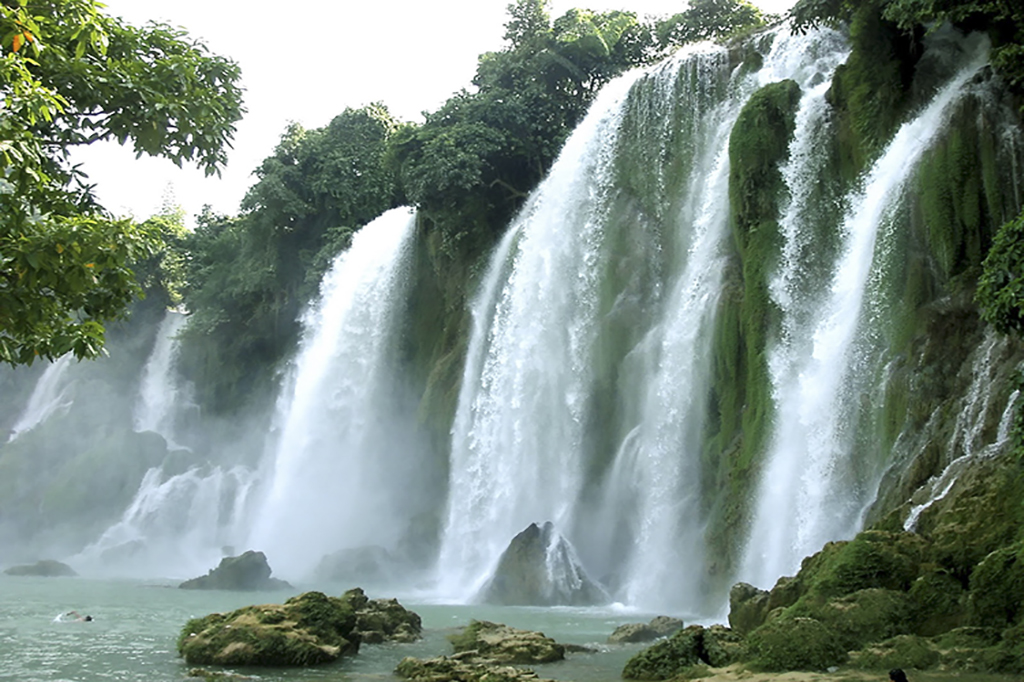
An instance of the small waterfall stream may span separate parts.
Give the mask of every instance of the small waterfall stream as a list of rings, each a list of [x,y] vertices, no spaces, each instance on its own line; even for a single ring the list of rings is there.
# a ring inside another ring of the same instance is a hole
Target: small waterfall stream
[[[74,360],[73,355],[68,353],[49,364],[37,381],[26,406],[11,430],[7,443],[15,440],[18,436],[40,424],[57,411],[68,408],[71,404],[67,397],[68,384],[67,375],[69,367]]]
[[[185,325],[187,318],[184,314],[169,310],[159,327],[153,349],[144,368],[133,418],[135,431],[151,431],[161,434],[170,445],[174,443],[173,435],[175,412],[190,400],[174,377],[174,368],[178,346],[177,335]]]

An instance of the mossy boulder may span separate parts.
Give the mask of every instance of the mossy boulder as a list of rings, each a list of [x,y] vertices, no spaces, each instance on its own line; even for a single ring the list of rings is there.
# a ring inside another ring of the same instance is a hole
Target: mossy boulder
[[[487,621],[472,620],[468,626],[448,637],[456,653],[475,651],[475,657],[494,663],[507,664],[524,664],[547,663],[564,659],[565,647],[539,632],[516,629],[508,626]]]
[[[395,599],[369,599],[361,588],[355,588],[345,592],[341,598],[356,613],[356,629],[363,644],[375,644],[388,641],[397,642],[411,642],[420,639],[422,627],[420,615],[405,608]]]
[[[737,632],[743,634],[749,633],[765,622],[768,612],[769,592],[741,582],[734,585],[730,590],[729,599],[730,608],[728,619],[730,627]]]
[[[178,588],[185,589],[255,590],[273,590],[292,589],[291,585],[285,581],[271,578],[272,571],[263,552],[249,550],[239,556],[223,558],[217,568],[210,570],[207,575],[191,579],[180,584]]]
[[[54,577],[73,577],[79,575],[69,566],[61,562],[54,560],[39,560],[35,564],[25,565],[18,565],[7,568],[4,572],[6,575],[19,576]]]
[[[753,668],[770,672],[796,670],[821,671],[845,663],[848,657],[847,651],[840,643],[840,639],[836,632],[821,622],[808,617],[796,617],[771,620],[750,634],[747,640],[751,657],[750,663]]]
[[[940,662],[940,655],[936,646],[927,638],[914,635],[901,635],[865,647],[861,650],[852,652],[849,666],[869,670],[882,670],[896,668],[923,670],[935,667]]]
[[[917,577],[928,550],[928,542],[914,533],[877,531],[868,530],[858,534],[852,541],[828,543],[823,550],[805,560],[797,577],[802,595],[820,601],[851,594],[865,589],[876,588],[906,592]]]
[[[805,610],[804,615],[811,616],[825,625],[836,634],[842,647],[847,650],[856,649],[866,644],[883,640],[902,634],[911,634],[914,626],[911,616],[912,610],[909,598],[905,592],[875,588],[868,588],[849,595],[832,599],[823,605]],[[793,612],[798,613],[803,610],[795,608]]]
[[[721,625],[707,627],[693,625],[678,631],[668,639],[657,643],[633,657],[626,663],[622,675],[625,679],[662,680],[688,674],[699,666],[724,667],[746,656],[746,650],[739,634]]]
[[[553,682],[541,679],[531,670],[508,665],[500,665],[476,660],[471,656],[464,654],[458,654],[450,657],[443,656],[429,659],[420,659],[408,657],[401,660],[395,670],[395,675],[416,682],[448,682],[452,681],[467,682]]]
[[[177,642],[177,652],[191,665],[264,666],[302,666],[327,663],[347,654],[356,654],[360,641],[356,628],[357,620],[354,610],[342,599],[327,596],[319,592],[308,592],[289,599],[282,605],[249,606],[226,614],[216,613],[190,620],[183,628]]]
[[[1019,542],[992,552],[976,566],[970,577],[970,588],[968,601],[971,624],[998,627],[1007,627],[1018,623],[1024,615],[1024,542]]]
[[[965,625],[967,621],[967,594],[959,580],[944,569],[934,568],[927,571],[915,580],[908,592],[913,611],[912,617],[916,634],[931,637]]]
[[[479,599],[485,603],[507,605],[534,605],[539,606],[570,605],[579,606],[606,603],[610,600],[605,591],[587,575],[570,544],[554,527],[552,523],[548,522],[539,527],[535,522],[514,537],[501,557],[492,577],[480,592]]]

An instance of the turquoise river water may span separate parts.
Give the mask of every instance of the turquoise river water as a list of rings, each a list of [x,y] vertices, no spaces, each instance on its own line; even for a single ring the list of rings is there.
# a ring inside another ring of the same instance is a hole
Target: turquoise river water
[[[189,668],[175,651],[175,640],[189,618],[261,603],[279,603],[309,587],[286,592],[189,591],[176,589],[176,582],[16,577],[0,575],[0,682],[185,681]],[[606,637],[621,623],[648,621],[652,615],[611,609],[536,608],[447,605],[416,603],[415,597],[367,592],[372,598],[398,596],[402,604],[420,614],[424,627],[424,639],[414,644],[365,645],[358,655],[331,665],[301,669],[241,669],[232,671],[266,681],[398,679],[391,672],[403,656],[430,657],[452,652],[445,636],[474,618],[505,623],[514,627],[541,631],[562,643],[589,645],[594,653],[570,653],[565,661],[533,668],[543,677],[578,682],[617,681],[625,661],[640,649],[641,645],[605,646]],[[54,618],[71,609],[95,617],[94,622],[60,622]],[[317,587],[329,594],[341,593]]]

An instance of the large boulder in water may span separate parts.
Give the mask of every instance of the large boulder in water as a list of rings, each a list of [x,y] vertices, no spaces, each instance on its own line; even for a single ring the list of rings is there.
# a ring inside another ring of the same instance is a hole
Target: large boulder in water
[[[355,611],[345,600],[327,596],[319,592],[308,592],[289,599],[282,605],[275,604],[245,607],[227,614],[217,613],[188,621],[177,640],[177,652],[191,665],[264,666],[302,666],[331,662],[343,655],[357,653],[360,642]]]
[[[259,590],[293,589],[291,585],[285,581],[269,577],[272,571],[263,552],[249,550],[239,556],[223,558],[218,567],[209,571],[207,575],[191,579],[180,584],[179,589]]]
[[[428,659],[404,658],[397,666],[395,672],[398,676],[416,682],[435,682],[451,680],[457,680],[461,682],[554,682],[537,677],[536,673],[527,668],[484,662],[477,659],[472,652],[450,656],[444,656]]]
[[[5,574],[15,576],[58,577],[73,577],[78,575],[70,566],[55,560],[40,560],[34,564],[13,566],[4,571]]]
[[[581,606],[607,603],[609,599],[605,591],[586,574],[569,542],[556,531],[552,523],[548,522],[541,527],[534,523],[516,536],[502,555],[494,574],[478,595],[481,602],[504,605],[526,605],[545,606],[564,605]]]

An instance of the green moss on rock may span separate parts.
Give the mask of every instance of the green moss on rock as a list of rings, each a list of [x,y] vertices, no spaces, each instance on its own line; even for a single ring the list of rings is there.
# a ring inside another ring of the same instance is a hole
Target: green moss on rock
[[[177,652],[191,665],[270,666],[304,666],[330,662],[345,654],[357,653],[360,641],[355,631],[356,617],[350,606],[342,600],[316,592],[308,592],[288,600],[282,605],[249,606],[226,614],[217,613],[189,621],[182,630],[177,641]]]
[[[819,671],[845,663],[848,657],[846,649],[840,644],[838,634],[818,620],[805,617],[771,620],[753,632],[748,639],[752,668],[764,671],[808,670]]]

